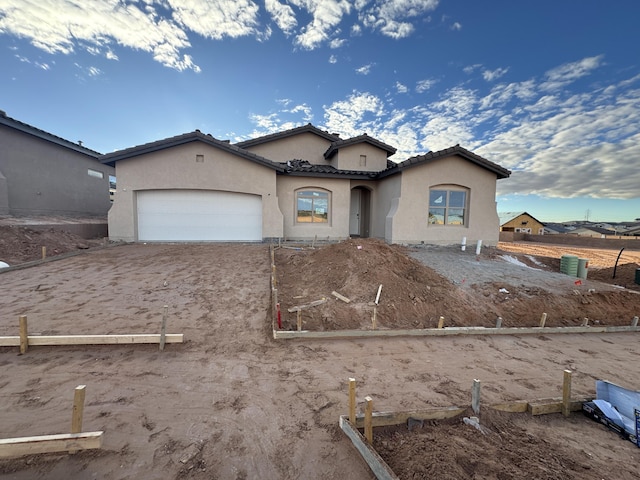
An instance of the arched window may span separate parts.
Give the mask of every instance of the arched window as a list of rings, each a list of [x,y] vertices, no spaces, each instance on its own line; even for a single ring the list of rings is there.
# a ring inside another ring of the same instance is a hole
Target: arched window
[[[325,224],[329,223],[330,213],[330,192],[316,188],[310,187],[301,189],[296,191],[296,223],[316,223]]]
[[[430,188],[429,195],[429,204],[428,223],[431,225],[453,225],[462,226],[466,225],[467,219],[468,203],[468,189],[460,187],[439,186]]]

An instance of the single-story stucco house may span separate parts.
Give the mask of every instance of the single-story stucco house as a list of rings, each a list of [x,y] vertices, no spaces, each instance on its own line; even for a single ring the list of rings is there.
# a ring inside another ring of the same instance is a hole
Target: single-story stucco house
[[[478,240],[490,245],[498,242],[499,226],[495,197],[497,180],[509,177],[510,171],[459,146],[410,158],[400,163],[389,161],[395,148],[365,134],[347,139],[307,125],[233,144],[196,131],[104,155],[100,161],[115,168],[118,181],[114,204],[108,215],[110,239],[128,241],[259,241],[278,238],[297,240],[338,240],[352,236],[381,238],[390,243],[423,243],[446,244],[459,243],[464,236],[471,242]]]
[[[0,110],[0,215],[27,216],[68,216],[77,217],[92,216],[105,218],[111,205],[109,194],[109,180],[115,173],[114,167],[99,161],[100,153],[9,117]]]

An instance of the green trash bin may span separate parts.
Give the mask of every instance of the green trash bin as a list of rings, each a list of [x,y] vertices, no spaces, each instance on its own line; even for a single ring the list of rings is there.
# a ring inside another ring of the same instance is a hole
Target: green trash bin
[[[635,283],[639,285],[640,285],[640,268],[637,268],[635,274]]]

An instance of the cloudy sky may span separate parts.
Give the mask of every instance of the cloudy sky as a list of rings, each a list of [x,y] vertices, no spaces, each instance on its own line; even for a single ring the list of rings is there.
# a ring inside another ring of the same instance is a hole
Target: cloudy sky
[[[217,138],[237,141],[309,123],[345,137],[366,133],[399,148],[393,161],[459,144],[513,171],[510,179],[498,181],[498,211],[526,211],[542,221],[591,220],[631,221],[640,217],[640,9],[638,0],[539,0],[535,2],[437,0],[0,0],[0,109],[16,119],[104,153],[198,129]]]

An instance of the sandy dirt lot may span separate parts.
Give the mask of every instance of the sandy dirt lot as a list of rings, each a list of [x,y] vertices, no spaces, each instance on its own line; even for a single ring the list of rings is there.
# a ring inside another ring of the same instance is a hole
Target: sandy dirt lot
[[[186,343],[168,345],[163,353],[153,346],[32,347],[21,357],[15,348],[0,349],[0,383],[3,408],[0,414],[0,438],[68,432],[74,387],[87,384],[83,430],[105,430],[104,449],[68,455],[49,454],[0,461],[0,477],[14,479],[124,479],[129,478],[262,479],[370,479],[374,477],[338,427],[338,416],[347,412],[347,378],[358,380],[358,401],[371,394],[377,410],[412,410],[469,403],[473,378],[483,381],[483,403],[559,396],[563,369],[572,369],[574,396],[594,395],[595,379],[606,379],[629,388],[638,388],[638,334],[414,338],[319,341],[274,341],[270,334],[270,259],[267,245],[214,244],[210,245],[128,245],[106,248],[25,269],[1,272],[0,335],[17,335],[18,315],[28,315],[30,333],[52,334],[158,333],[164,304],[169,306],[168,333],[184,333]],[[563,463],[551,463],[541,470],[531,469],[529,478],[636,478],[639,449],[577,413],[568,421],[556,415],[512,425],[523,435],[552,449],[559,443],[581,477],[563,473]],[[486,455],[482,451],[463,455],[465,433],[454,437],[454,447],[447,447],[435,478],[442,478],[458,464],[468,478],[509,478],[509,474],[474,469]],[[451,282],[450,293],[473,286],[470,278],[459,289]],[[509,424],[497,423],[496,431],[511,429]],[[445,431],[439,438],[452,438],[451,431]]]

